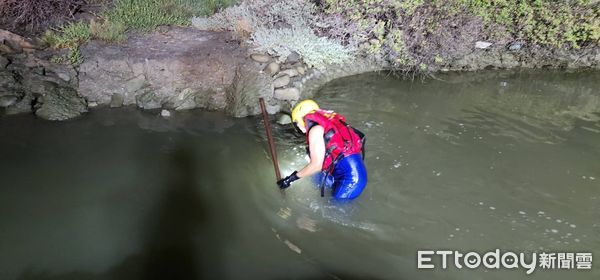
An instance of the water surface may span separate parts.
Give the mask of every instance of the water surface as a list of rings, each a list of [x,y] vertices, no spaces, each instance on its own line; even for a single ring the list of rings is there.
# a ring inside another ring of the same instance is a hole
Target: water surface
[[[133,109],[96,109],[80,119],[61,123],[43,121],[27,115],[0,116],[0,279],[146,279],[150,278],[197,279],[349,279],[599,279],[598,263],[591,271],[538,270],[530,277],[522,270],[448,269],[416,270],[416,251],[422,249],[476,250],[482,252],[498,249],[520,252],[591,252],[600,259],[600,73],[537,73],[483,72],[476,74],[450,74],[414,81],[373,74],[350,77],[332,82],[319,92],[315,99],[323,107],[338,111],[368,135],[366,164],[369,172],[369,184],[360,199],[343,205],[318,196],[320,191],[307,180],[298,181],[282,195],[273,183],[273,173],[261,121],[257,118],[233,119],[218,113],[197,111],[175,112],[170,119],[159,118],[158,113]],[[288,126],[273,125],[283,174],[289,173],[305,164],[303,139]]]

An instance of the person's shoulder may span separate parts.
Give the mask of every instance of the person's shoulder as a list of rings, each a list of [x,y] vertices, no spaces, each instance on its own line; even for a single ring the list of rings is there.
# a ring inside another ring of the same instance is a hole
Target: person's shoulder
[[[324,132],[324,127],[320,125],[316,124],[311,127],[309,131],[309,136],[315,134],[323,134]]]

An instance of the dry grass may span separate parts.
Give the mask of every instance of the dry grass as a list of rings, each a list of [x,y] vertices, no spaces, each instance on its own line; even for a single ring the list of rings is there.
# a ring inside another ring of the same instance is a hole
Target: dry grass
[[[28,30],[33,30],[37,28],[42,28],[68,18],[72,18],[73,16],[86,2],[85,0],[4,0],[0,0],[0,17],[5,21],[12,21],[4,23],[12,26],[14,28],[23,26]]]

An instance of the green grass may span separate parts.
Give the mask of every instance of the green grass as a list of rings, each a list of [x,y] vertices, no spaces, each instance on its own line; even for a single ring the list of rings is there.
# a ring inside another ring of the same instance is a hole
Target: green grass
[[[195,15],[208,16],[223,8],[233,4],[237,0],[114,0],[111,7],[100,15],[101,21],[81,22],[75,22],[59,28],[48,30],[42,38],[47,44],[54,48],[68,48],[72,50],[70,58],[64,60],[71,62],[75,61],[80,62],[81,58],[77,50],[79,45],[93,38],[114,42],[122,41],[126,39],[125,33],[129,30],[148,32],[161,25],[176,25],[185,26],[190,24],[190,18]],[[98,0],[99,3],[107,1]]]
[[[49,30],[45,32],[42,38],[44,42],[55,48],[72,48],[82,43],[87,41],[91,38],[92,34],[91,35],[89,24],[82,22],[74,23],[59,28],[55,30]]]
[[[466,7],[469,11],[483,19],[486,24],[492,28],[494,24],[502,26],[513,35],[539,45],[543,45],[555,48],[568,47],[577,49],[586,44],[598,44],[600,40],[600,13],[597,6],[590,0],[576,0],[569,3],[563,3],[551,1],[542,1],[538,0],[532,1],[501,0],[497,1],[477,0],[458,0],[457,3]]]

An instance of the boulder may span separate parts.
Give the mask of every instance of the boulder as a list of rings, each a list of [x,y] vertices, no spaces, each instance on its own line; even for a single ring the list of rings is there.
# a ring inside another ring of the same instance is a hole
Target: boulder
[[[16,88],[20,87],[13,74],[7,71],[0,71],[0,96],[7,95],[12,95]]]
[[[277,119],[277,123],[281,125],[286,125],[292,123],[291,116],[287,114],[280,114]]]
[[[143,75],[139,75],[127,81],[126,82],[124,86],[127,93],[135,93],[140,90],[147,86],[147,82],[144,76]]]
[[[32,104],[34,101],[33,95],[29,94],[25,94],[22,99],[17,102],[6,108],[5,113],[9,115],[25,113],[31,113],[33,110]]]
[[[4,44],[9,47],[9,48],[13,50],[13,52],[18,53],[22,53],[23,51],[23,49],[19,43],[11,40],[3,40]]]
[[[9,46],[2,43],[0,43],[0,54],[12,54],[17,52],[14,50]]]
[[[293,64],[299,62],[300,58],[300,56],[297,52],[293,51],[287,56],[285,63],[286,62],[288,64]]]
[[[263,54],[252,54],[250,57],[255,61],[257,62],[264,63],[268,62],[271,59],[270,56]]]
[[[273,87],[275,88],[279,88],[287,86],[290,82],[290,76],[286,75],[282,75],[274,80],[273,83]]]
[[[7,107],[17,103],[18,99],[18,97],[13,95],[7,95],[3,96],[0,96],[0,107]]]
[[[10,63],[8,59],[6,57],[2,56],[0,56],[0,69],[2,69],[6,68],[9,63]]]
[[[116,93],[112,95],[110,103],[110,107],[114,108],[123,106],[124,102],[124,97],[123,95],[119,93]]]
[[[274,92],[274,98],[278,100],[287,101],[294,101],[299,99],[300,97],[300,91],[296,88],[291,87],[293,88],[276,89]]]
[[[172,100],[172,107],[176,110],[185,110],[192,109],[198,107],[198,105],[196,102],[196,94],[193,89],[189,88],[187,88],[183,90]]]
[[[520,42],[515,42],[517,43],[514,43],[509,46],[509,50],[512,51],[517,51],[521,50],[522,46],[523,48],[524,43]]]
[[[5,42],[9,45],[22,50],[23,49],[39,49],[40,47],[38,46],[32,41],[24,37],[3,29],[0,29],[0,42]]]
[[[268,75],[272,76],[277,73],[280,69],[280,65],[279,64],[275,62],[271,62],[265,67],[263,71]]]
[[[171,116],[171,115],[170,111],[164,109],[162,110],[160,115],[165,118],[167,118]]]
[[[51,82],[44,82],[43,86],[44,90],[42,94],[37,98],[37,102],[35,105],[35,113],[38,117],[49,120],[65,120],[73,118],[87,112],[87,108],[86,103],[83,98],[81,98],[73,88],[60,86]]]
[[[287,69],[282,71],[281,70],[280,75],[288,75],[290,77],[294,77],[298,75],[298,71],[295,69]]]
[[[136,103],[139,108],[146,109],[157,109],[162,107],[162,99],[158,96],[152,91],[151,90],[147,90],[147,91],[140,95],[136,96]]]

